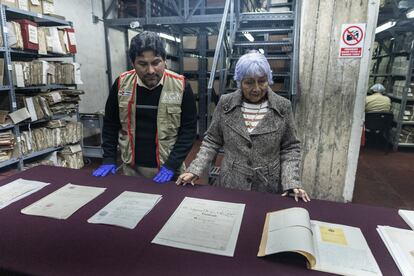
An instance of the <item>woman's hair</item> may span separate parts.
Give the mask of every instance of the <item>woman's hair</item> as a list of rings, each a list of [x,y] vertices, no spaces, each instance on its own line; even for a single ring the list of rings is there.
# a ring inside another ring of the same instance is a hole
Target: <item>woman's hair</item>
[[[141,55],[145,51],[153,51],[156,56],[160,56],[164,60],[166,59],[166,55],[165,46],[162,40],[157,33],[148,31],[143,32],[138,34],[132,38],[130,45],[129,52],[129,56],[133,64],[134,60],[135,62],[136,57]]]
[[[240,87],[240,84],[243,79],[249,77],[256,77],[267,76],[268,82],[269,84],[273,84],[272,70],[271,69],[269,63],[264,55],[257,51],[250,51],[250,52],[240,57],[236,65],[234,79],[237,83],[237,86]]]

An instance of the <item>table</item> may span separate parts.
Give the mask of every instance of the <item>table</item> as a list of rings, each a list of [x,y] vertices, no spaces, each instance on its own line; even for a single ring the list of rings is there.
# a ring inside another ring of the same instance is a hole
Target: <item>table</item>
[[[45,166],[38,166],[1,181],[1,185],[20,178],[50,182],[50,185],[35,193],[0,210],[0,272],[11,272],[43,275],[229,275],[328,275],[322,272],[307,270],[304,257],[291,253],[278,254],[262,258],[256,257],[261,237],[266,212],[297,206],[307,208],[312,219],[360,227],[384,276],[401,274],[376,231],[376,225],[387,225],[404,228],[408,228],[400,217],[395,209],[313,200],[309,203],[297,203],[291,198],[285,198],[278,195],[232,190],[208,186],[178,187],[171,182],[163,185],[157,184],[148,179],[115,175],[99,178],[92,177],[88,171]],[[233,258],[202,253],[151,244],[151,242],[185,196],[247,204],[245,211],[234,256]],[[113,199],[125,190],[162,194],[163,198],[147,216],[132,230],[112,226],[86,223],[88,219]],[[20,214],[20,210],[68,183],[101,187],[107,187],[106,191],[66,220],[60,220]]]

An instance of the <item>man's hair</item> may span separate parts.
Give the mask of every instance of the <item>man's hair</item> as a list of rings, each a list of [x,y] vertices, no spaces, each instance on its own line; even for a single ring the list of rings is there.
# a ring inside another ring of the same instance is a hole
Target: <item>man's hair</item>
[[[165,46],[162,40],[157,33],[149,31],[145,31],[138,34],[132,38],[130,45],[129,52],[129,57],[133,63],[138,55],[139,56],[145,51],[153,51],[155,56],[160,56],[164,60],[166,59],[166,55]]]
[[[266,76],[269,84],[273,84],[272,71],[268,62],[265,56],[259,52],[252,50],[240,57],[236,65],[235,70],[234,79],[237,83],[237,86],[240,87],[241,82],[244,78],[249,77],[255,77]]]

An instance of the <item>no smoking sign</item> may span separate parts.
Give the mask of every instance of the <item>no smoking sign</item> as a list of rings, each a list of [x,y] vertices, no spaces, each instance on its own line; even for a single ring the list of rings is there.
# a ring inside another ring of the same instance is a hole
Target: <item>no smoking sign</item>
[[[342,29],[340,43],[340,51],[339,56],[345,58],[362,57],[363,50],[363,46],[365,35],[365,24],[343,24]]]

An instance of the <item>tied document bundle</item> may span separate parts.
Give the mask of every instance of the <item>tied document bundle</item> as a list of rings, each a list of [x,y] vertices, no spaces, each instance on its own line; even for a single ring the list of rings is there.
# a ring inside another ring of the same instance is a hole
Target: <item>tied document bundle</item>
[[[305,256],[308,262],[309,269],[344,275],[361,276],[377,276],[382,274],[374,258],[362,233],[359,228],[342,225],[310,220],[309,214],[306,209],[296,207],[273,212],[267,213],[258,255],[260,257],[276,253],[287,252],[295,252]]]
[[[59,219],[66,219],[69,217],[79,209],[95,198],[106,190],[106,188],[91,187],[87,186],[74,185],[69,183],[64,186],[27,207],[21,210],[23,214],[47,217]]]
[[[232,203],[217,201],[185,197],[173,214],[154,239],[152,243],[184,249],[226,256],[233,257],[245,206],[245,204]]]
[[[114,225],[130,229],[134,229],[144,216],[148,214],[162,198],[162,196],[157,194],[153,194],[125,191],[107,205],[88,220],[89,223]]]
[[[50,183],[47,183],[19,178],[11,182],[0,187],[0,209],[1,209],[16,201],[28,196],[38,191]]]

